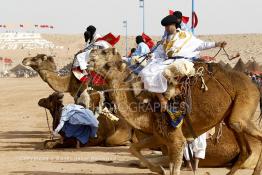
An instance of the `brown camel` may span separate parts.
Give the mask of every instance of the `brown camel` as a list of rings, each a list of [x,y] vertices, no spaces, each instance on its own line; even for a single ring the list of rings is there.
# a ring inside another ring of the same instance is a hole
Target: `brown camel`
[[[248,77],[241,73],[225,70],[216,64],[211,64],[213,74],[211,75],[205,72],[205,82],[209,89],[208,91],[202,91],[201,88],[202,83],[199,79],[194,86],[190,87],[192,92],[192,111],[190,116],[194,130],[197,136],[209,130],[225,119],[226,124],[233,130],[237,137],[238,144],[241,152],[238,160],[230,170],[229,175],[235,174],[244,162],[248,159],[250,151],[250,145],[247,141],[246,135],[252,136],[262,142],[262,134],[251,120],[253,117],[259,102],[260,95],[258,90]],[[152,108],[145,110],[141,110],[141,106],[134,97],[131,84],[125,81],[130,76],[130,71],[122,60],[121,55],[113,48],[102,50],[93,50],[90,55],[90,63],[96,71],[100,73],[105,79],[108,85],[108,89],[114,103],[118,105],[117,110],[117,114],[125,119],[133,127],[144,132],[152,134],[152,136],[137,143],[132,144],[130,148],[131,153],[135,156],[146,166],[152,171],[165,175],[165,170],[160,166],[149,162],[141,153],[141,149],[156,147],[164,144],[168,149],[168,153],[170,165],[170,174],[175,175],[179,175],[182,162],[184,144],[187,138],[192,138],[191,132],[189,132],[186,122],[182,127],[174,129],[168,123],[166,117],[163,117],[163,114]],[[260,150],[260,156],[255,169],[253,175],[260,175],[262,164],[262,155]],[[196,67],[202,66],[207,70],[207,65],[199,63]]]
[[[29,66],[35,70],[37,72],[38,72],[43,81],[45,81],[54,91],[59,92],[69,92],[72,97],[76,97],[79,93],[83,92],[86,88],[86,84],[81,85],[81,82],[74,76],[72,72],[71,71],[70,75],[64,76],[59,76],[56,71],[56,65],[52,56],[47,56],[44,54],[38,54],[37,56],[33,57],[28,57],[24,58],[22,62],[24,66]]]
[[[200,161],[200,167],[218,167],[230,165],[235,158],[239,155],[239,149],[237,143],[235,139],[232,131],[228,129],[225,125],[223,125],[221,138],[219,138],[219,144],[216,144],[211,138],[207,140],[207,145],[208,143],[206,154],[206,159]],[[130,138],[125,139],[117,145],[112,145],[110,139],[108,139],[117,129],[118,122],[110,120],[109,118],[104,115],[100,115],[98,118],[99,122],[98,137],[94,139],[92,138],[90,139],[88,144],[83,146],[117,146],[125,144],[126,140],[130,140]],[[59,122],[61,114],[61,110],[63,106],[62,100],[64,95],[60,93],[55,92],[48,97],[40,99],[38,103],[41,107],[48,109],[52,116],[53,122],[52,126],[54,131]],[[75,139],[64,139],[62,143],[58,140],[59,141],[45,141],[44,146],[48,149],[57,148],[61,148],[76,147],[77,143]],[[90,105],[93,110],[98,106],[100,96],[95,93],[91,93],[91,100]],[[137,139],[142,139],[140,134],[135,132]],[[164,161],[163,166],[167,166]],[[254,147],[254,144],[251,146]]]
[[[35,70],[37,72],[38,72],[43,81],[45,81],[54,91],[59,92],[68,92],[77,102],[77,97],[84,92],[84,91],[87,87],[86,84],[81,85],[81,82],[76,78],[75,77],[71,71],[70,75],[64,76],[59,76],[56,71],[56,65],[52,56],[47,56],[44,54],[38,54],[37,56],[24,58],[22,62],[24,66],[29,66]],[[122,141],[126,139],[126,135],[129,135],[131,128],[124,120],[120,120],[118,124],[117,130],[110,138],[108,142],[109,143],[113,145],[117,145]]]
[[[98,115],[99,127],[97,133],[97,138],[91,138],[87,144],[85,145],[80,145],[83,146],[120,146],[129,144],[131,140],[131,132],[125,135],[125,139],[124,137],[120,138],[117,139],[119,140],[112,140],[111,135],[112,137],[115,132],[117,132],[119,125],[123,119],[119,119],[118,121],[113,121],[103,114]],[[53,130],[58,126],[60,119],[63,106],[63,96],[65,96],[61,93],[55,92],[46,98],[39,99],[38,105],[47,109],[48,109],[51,114],[53,120],[52,124],[53,128]],[[63,138],[62,142],[59,141],[61,140],[55,141],[48,141],[44,142],[45,148],[51,149],[49,148],[57,148],[76,147],[77,143],[76,139]],[[91,97],[91,106],[94,107],[98,104],[97,100],[99,100],[99,96],[97,94],[93,93]],[[63,135],[65,134],[61,133],[59,134]]]

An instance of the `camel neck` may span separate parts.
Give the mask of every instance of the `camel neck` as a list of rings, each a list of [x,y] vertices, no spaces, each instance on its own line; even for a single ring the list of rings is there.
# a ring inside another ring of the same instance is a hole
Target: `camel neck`
[[[129,83],[125,83],[121,82],[121,80],[117,78],[109,82],[109,88],[108,90],[111,96],[113,101],[117,106],[117,113],[125,119],[131,126],[144,132],[151,132],[152,130],[152,122],[151,124],[152,118],[152,113],[150,112],[141,111],[140,108],[140,104],[136,99],[134,95],[133,91]]]
[[[43,70],[39,70],[38,72],[40,76],[43,80],[44,81],[54,90],[58,92],[68,92],[70,80],[71,75],[65,76],[60,76],[55,72],[51,70],[46,70],[47,69]]]

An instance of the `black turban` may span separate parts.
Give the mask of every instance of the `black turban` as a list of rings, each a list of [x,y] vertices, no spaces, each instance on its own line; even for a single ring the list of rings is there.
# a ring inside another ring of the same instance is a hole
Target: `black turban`
[[[91,25],[86,28],[86,32],[84,33],[85,41],[86,43],[89,39],[91,41],[89,42],[90,44],[92,40],[93,40],[95,32],[96,32],[96,28],[92,25]]]
[[[144,42],[143,37],[139,35],[139,36],[136,37],[136,43],[139,44],[142,42]]]
[[[178,22],[178,18],[174,15],[170,15],[166,16],[166,17],[162,19],[161,24],[162,26],[166,26],[174,24],[176,25],[176,28],[180,28],[180,24]]]

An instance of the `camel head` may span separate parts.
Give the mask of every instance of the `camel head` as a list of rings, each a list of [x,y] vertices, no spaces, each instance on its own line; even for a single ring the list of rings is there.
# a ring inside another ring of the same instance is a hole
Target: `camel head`
[[[63,99],[64,95],[63,93],[55,92],[52,94],[48,96],[50,97],[40,99],[38,102],[38,105],[49,110],[53,118],[53,130],[58,126],[61,116],[61,112],[64,105],[63,104]]]
[[[39,54],[34,57],[27,57],[23,59],[22,63],[23,65],[32,67],[35,71],[46,70],[54,71],[56,70],[56,66],[54,60],[52,56],[48,56],[44,54]]]
[[[125,71],[127,66],[126,65],[122,60],[122,58],[115,48],[110,48],[106,49],[95,49],[91,51],[90,56],[90,68],[92,69],[103,76],[106,80],[111,80],[116,77],[118,77],[120,80],[123,75],[124,77],[124,71]]]

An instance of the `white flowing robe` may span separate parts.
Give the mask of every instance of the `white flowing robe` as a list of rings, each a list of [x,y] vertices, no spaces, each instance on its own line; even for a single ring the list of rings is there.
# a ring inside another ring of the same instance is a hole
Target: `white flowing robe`
[[[205,155],[206,151],[207,143],[206,144],[207,133],[205,133],[201,135],[197,138],[191,143],[189,145],[190,150],[193,157],[201,159],[205,159]],[[188,145],[187,143],[186,146],[184,148],[184,153],[183,153],[186,160],[189,161],[190,159]]]
[[[192,62],[193,59],[199,58],[199,54],[201,50],[209,49],[215,47],[215,42],[205,42],[195,37],[191,33],[184,31],[179,30],[175,35],[169,35],[164,38],[164,44],[160,45],[156,50],[153,55],[152,61],[141,71],[139,75],[140,75],[144,84],[145,89],[151,92],[160,93],[164,93],[167,89],[167,81],[163,74],[164,70],[171,64],[176,66],[180,73],[184,75],[191,76],[194,74],[194,65]],[[170,59],[170,57],[184,57],[181,59]]]
[[[73,63],[73,67],[80,67],[81,70],[86,70],[88,65],[87,62],[88,64],[89,59],[89,55],[92,50],[92,49],[97,48],[106,49],[112,46],[108,43],[109,42],[103,40],[97,41],[96,40],[102,36],[98,34],[96,34],[95,33],[94,38],[91,43],[92,44],[87,43],[86,48],[89,47],[89,49],[87,49],[83,52],[77,55],[76,58],[75,62]],[[93,46],[90,46],[91,45]]]

